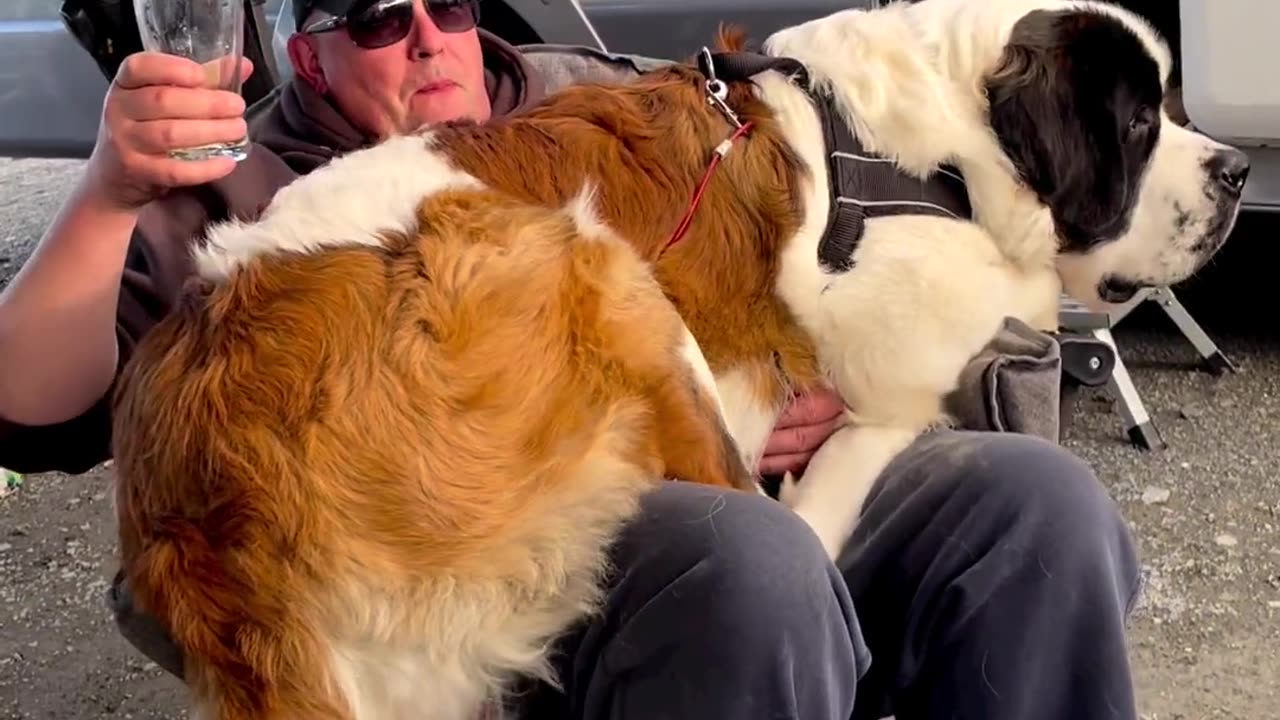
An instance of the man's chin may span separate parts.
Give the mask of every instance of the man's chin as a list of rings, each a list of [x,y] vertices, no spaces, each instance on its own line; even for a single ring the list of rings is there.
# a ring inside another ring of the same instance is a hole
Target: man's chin
[[[488,120],[488,112],[478,112],[474,103],[469,102],[459,90],[447,92],[438,92],[427,94],[415,94],[409,104],[411,124],[420,128],[447,123],[480,123]]]

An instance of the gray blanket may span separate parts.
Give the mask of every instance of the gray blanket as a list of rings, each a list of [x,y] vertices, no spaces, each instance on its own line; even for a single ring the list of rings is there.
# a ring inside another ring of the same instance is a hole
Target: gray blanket
[[[1019,321],[1010,319],[987,347],[972,360],[962,374],[959,388],[948,399],[947,408],[959,427],[965,429],[1033,434],[1058,443],[1061,364],[1058,344],[1052,336],[1035,330]],[[581,47],[553,45],[526,45],[519,49],[543,75],[550,93],[569,84],[588,82],[624,82],[647,70],[661,66],[669,61],[641,56],[608,54]]]

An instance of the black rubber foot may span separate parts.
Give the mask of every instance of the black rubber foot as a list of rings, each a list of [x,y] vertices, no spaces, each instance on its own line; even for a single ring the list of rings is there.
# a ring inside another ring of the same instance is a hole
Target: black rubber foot
[[[1166,445],[1155,425],[1150,421],[1129,428],[1128,433],[1131,442],[1145,450],[1164,449]]]

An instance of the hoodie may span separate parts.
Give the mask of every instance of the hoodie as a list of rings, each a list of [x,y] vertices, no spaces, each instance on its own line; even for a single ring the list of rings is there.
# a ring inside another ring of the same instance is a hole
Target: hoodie
[[[209,223],[232,218],[252,219],[281,187],[341,154],[370,145],[375,142],[351,125],[328,100],[295,77],[247,111],[252,145],[248,156],[229,176],[205,185],[175,190],[142,209],[132,238],[122,278],[117,315],[117,331],[120,353],[118,368],[124,366],[143,335],[167,314],[193,270],[187,249]],[[0,467],[23,473],[56,471],[83,473],[111,456],[111,401],[114,385],[93,406],[77,417],[54,425],[28,426],[0,419]],[[546,90],[541,78],[515,47],[480,29],[488,93],[494,118],[518,114],[541,100]]]

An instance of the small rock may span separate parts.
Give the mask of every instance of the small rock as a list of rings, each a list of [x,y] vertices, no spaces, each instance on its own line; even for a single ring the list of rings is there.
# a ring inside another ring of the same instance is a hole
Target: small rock
[[[1184,419],[1194,419],[1203,416],[1204,410],[1200,405],[1187,405],[1179,408],[1179,415]]]
[[[1141,498],[1142,502],[1148,505],[1165,503],[1170,499],[1171,491],[1167,489],[1152,486],[1148,486],[1143,492]]]
[[[13,546],[9,543],[0,543],[0,552],[6,552],[12,549]]]
[[[1268,607],[1272,609],[1280,609],[1280,600],[1272,600],[1267,602]]]
[[[1235,547],[1238,543],[1237,538],[1233,535],[1224,533],[1219,535],[1214,538],[1214,542],[1219,545],[1225,547]]]

